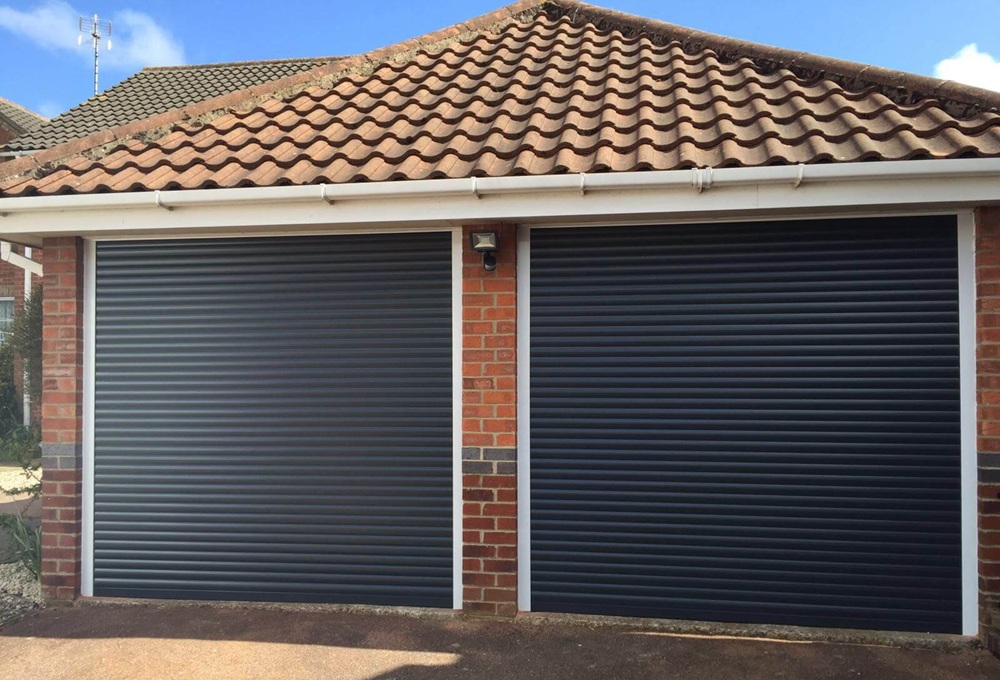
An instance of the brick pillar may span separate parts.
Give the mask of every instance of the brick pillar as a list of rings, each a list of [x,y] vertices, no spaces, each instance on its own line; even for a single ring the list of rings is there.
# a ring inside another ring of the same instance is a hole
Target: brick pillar
[[[1000,208],[983,208],[976,212],[976,322],[977,344],[977,435],[978,469],[979,573],[980,637],[994,653],[1000,655]]]
[[[51,600],[73,600],[79,595],[81,579],[81,478],[83,343],[83,241],[78,238],[55,238],[44,241],[43,365],[42,442],[43,464],[42,501],[42,589],[44,598]]]
[[[517,612],[516,395],[516,229],[513,225],[496,225],[488,227],[465,227],[464,232],[463,265],[463,575],[464,610],[489,615],[513,616]],[[484,270],[481,255],[471,250],[469,232],[495,230],[500,237],[497,267],[493,272]]]

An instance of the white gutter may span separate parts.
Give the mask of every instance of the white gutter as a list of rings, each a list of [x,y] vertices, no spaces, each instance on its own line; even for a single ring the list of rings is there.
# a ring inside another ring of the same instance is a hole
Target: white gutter
[[[17,213],[74,210],[101,210],[123,208],[157,208],[165,210],[197,206],[220,206],[231,203],[259,203],[321,201],[332,204],[342,201],[402,198],[440,197],[475,197],[556,192],[578,192],[583,195],[607,191],[677,189],[688,187],[700,193],[716,188],[753,185],[785,185],[796,188],[810,184],[947,178],[951,179],[996,177],[1000,181],[1000,159],[949,159],[941,160],[900,161],[738,168],[561,175],[399,181],[330,185],[191,190],[0,198],[0,217]]]
[[[38,152],[40,150],[28,150],[25,151],[0,152],[0,158],[17,158],[32,155]]]
[[[34,261],[29,258],[13,252],[11,242],[0,242],[0,259],[13,265],[25,270],[26,278],[25,299],[30,295],[30,274],[42,276],[43,269],[42,264]],[[26,250],[30,255],[30,248]]]
[[[26,303],[29,299],[30,301],[32,284],[31,278],[33,271],[26,267],[24,270],[24,299]],[[34,262],[31,258],[32,256],[32,248],[27,246],[24,250],[24,257],[28,260]],[[39,265],[39,270],[42,270],[41,265]]]

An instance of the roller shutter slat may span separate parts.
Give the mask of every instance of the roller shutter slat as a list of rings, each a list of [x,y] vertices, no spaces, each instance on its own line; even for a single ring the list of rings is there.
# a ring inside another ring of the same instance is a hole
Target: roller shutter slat
[[[447,233],[293,238],[101,242],[97,247],[95,457],[95,594],[109,596],[333,602],[446,607],[452,606],[452,551],[451,238]]]
[[[615,228],[534,229],[531,236],[531,499],[532,607],[544,611],[958,633],[961,621],[959,377],[957,239],[954,217]]]

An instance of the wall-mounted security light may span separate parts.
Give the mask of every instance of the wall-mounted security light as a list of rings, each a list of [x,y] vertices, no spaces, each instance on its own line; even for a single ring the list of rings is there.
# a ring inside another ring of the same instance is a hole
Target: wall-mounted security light
[[[483,267],[488,271],[494,271],[497,266],[496,256],[493,254],[499,249],[499,236],[497,232],[489,231],[473,232],[470,235],[471,246],[474,251],[482,253],[483,257]]]

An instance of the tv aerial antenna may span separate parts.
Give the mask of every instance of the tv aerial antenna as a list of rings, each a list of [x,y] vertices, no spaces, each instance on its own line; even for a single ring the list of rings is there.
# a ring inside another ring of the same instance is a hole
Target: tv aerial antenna
[[[78,45],[82,45],[84,40],[84,34],[89,35],[92,41],[94,52],[94,94],[97,95],[99,91],[98,85],[100,40],[107,38],[107,48],[109,51],[112,47],[111,37],[112,25],[111,20],[102,20],[96,13],[91,17],[79,17],[79,28]]]

